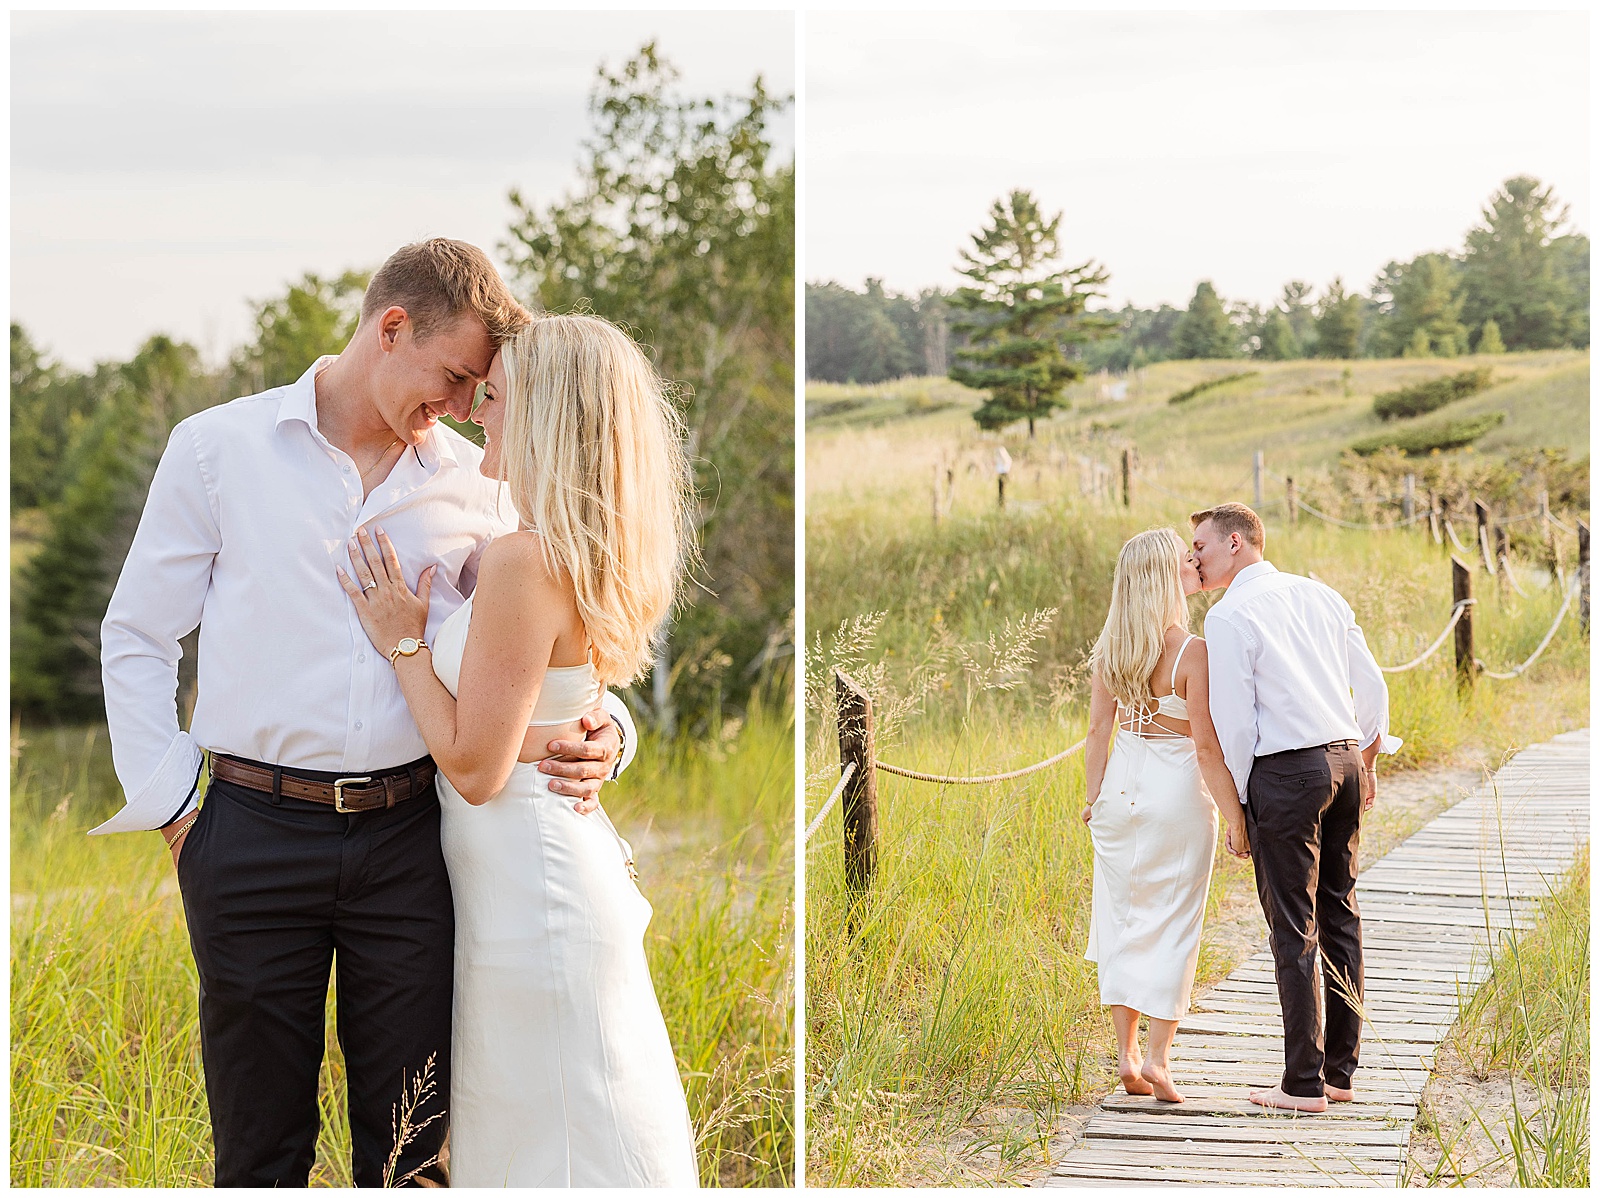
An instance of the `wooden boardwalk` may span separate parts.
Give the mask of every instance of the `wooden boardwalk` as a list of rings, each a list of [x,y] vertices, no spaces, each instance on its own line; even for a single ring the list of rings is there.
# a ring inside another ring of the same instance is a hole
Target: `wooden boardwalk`
[[[1539,898],[1566,873],[1589,834],[1589,733],[1586,728],[1525,749],[1477,791],[1433,820],[1361,874],[1357,887],[1363,921],[1368,1015],[1354,1101],[1312,1116],[1268,1112],[1248,1102],[1247,1090],[1277,1083],[1282,1069],[1282,1030],[1270,952],[1258,952],[1207,993],[1181,1025],[1173,1054],[1174,1079],[1188,1100],[1176,1106],[1115,1091],[1088,1121],[1083,1136],[1042,1185],[1058,1187],[1184,1183],[1396,1187],[1435,1048],[1445,1038],[1463,1000],[1488,976],[1489,937],[1531,925]]]

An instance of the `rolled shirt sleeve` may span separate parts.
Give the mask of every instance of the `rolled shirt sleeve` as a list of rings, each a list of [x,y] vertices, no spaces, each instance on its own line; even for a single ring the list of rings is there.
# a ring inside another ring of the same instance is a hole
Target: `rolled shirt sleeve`
[[[181,639],[199,625],[221,536],[191,428],[186,421],[175,428],[155,473],[133,542],[112,596],[101,629],[102,676],[115,771],[127,799],[123,810],[90,833],[159,829],[193,808],[203,756],[199,745],[178,727],[177,689]]]
[[[1206,643],[1209,666],[1209,700],[1211,713],[1226,765],[1234,779],[1241,803],[1247,802],[1247,785],[1258,743],[1256,686],[1254,676],[1254,652],[1247,631],[1228,619],[1226,615],[1213,610],[1205,620]]]
[[[1357,724],[1360,730],[1360,744],[1363,751],[1376,741],[1380,741],[1379,752],[1389,754],[1397,752],[1404,742],[1389,733],[1388,689],[1381,670],[1367,643],[1363,632],[1347,603],[1348,621],[1346,632],[1348,664]]]

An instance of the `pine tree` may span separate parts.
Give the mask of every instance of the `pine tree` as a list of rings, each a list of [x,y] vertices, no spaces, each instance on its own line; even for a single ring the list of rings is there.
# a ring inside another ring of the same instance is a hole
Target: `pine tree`
[[[973,283],[958,289],[948,304],[958,314],[949,321],[953,331],[967,333],[970,344],[954,353],[959,362],[950,369],[949,378],[989,394],[973,416],[982,429],[996,429],[1024,418],[1033,437],[1037,420],[1061,405],[1061,390],[1086,372],[1082,362],[1068,356],[1068,347],[1106,334],[1115,326],[1111,319],[1086,314],[1087,303],[1110,276],[1091,260],[1073,267],[1056,268],[1062,253],[1059,236],[1062,213],[1047,218],[1030,192],[1017,189],[991,206],[988,225],[972,237],[972,249],[961,249],[962,271]]]
[[[1303,357],[1303,351],[1288,316],[1280,309],[1274,308],[1268,316],[1262,330],[1259,357],[1273,361],[1284,361]]]
[[[1508,179],[1483,210],[1483,223],[1468,231],[1463,259],[1464,317],[1473,326],[1494,318],[1506,345],[1514,350],[1548,348],[1587,340],[1588,288],[1577,294],[1561,250],[1553,245],[1556,231],[1567,219],[1569,210],[1556,199],[1553,189],[1526,175]],[[1587,275],[1587,244],[1583,245],[1584,271]]]
[[[1317,307],[1317,356],[1323,358],[1349,359],[1357,356],[1363,322],[1363,304],[1360,296],[1346,294],[1341,279],[1336,277],[1326,290]]]
[[[1211,281],[1201,281],[1177,329],[1174,340],[1174,357],[1187,359],[1212,358],[1224,359],[1238,357],[1238,334],[1229,319],[1228,314]]]

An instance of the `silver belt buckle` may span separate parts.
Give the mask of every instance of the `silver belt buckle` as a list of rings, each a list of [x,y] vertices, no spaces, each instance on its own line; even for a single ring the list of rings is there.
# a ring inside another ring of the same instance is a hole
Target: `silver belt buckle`
[[[334,791],[334,804],[336,812],[348,814],[355,814],[360,812],[344,806],[342,799],[342,788],[347,784],[370,783],[373,779],[369,776],[361,777],[348,777],[336,779],[333,783]]]

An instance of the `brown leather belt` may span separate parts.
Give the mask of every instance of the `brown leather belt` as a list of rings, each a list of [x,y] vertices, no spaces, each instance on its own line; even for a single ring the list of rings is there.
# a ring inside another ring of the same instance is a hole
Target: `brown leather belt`
[[[211,777],[251,789],[329,805],[341,813],[356,813],[391,808],[427,790],[434,780],[437,768],[431,758],[403,767],[326,781],[305,778],[280,767],[276,769],[220,754],[211,756]]]

